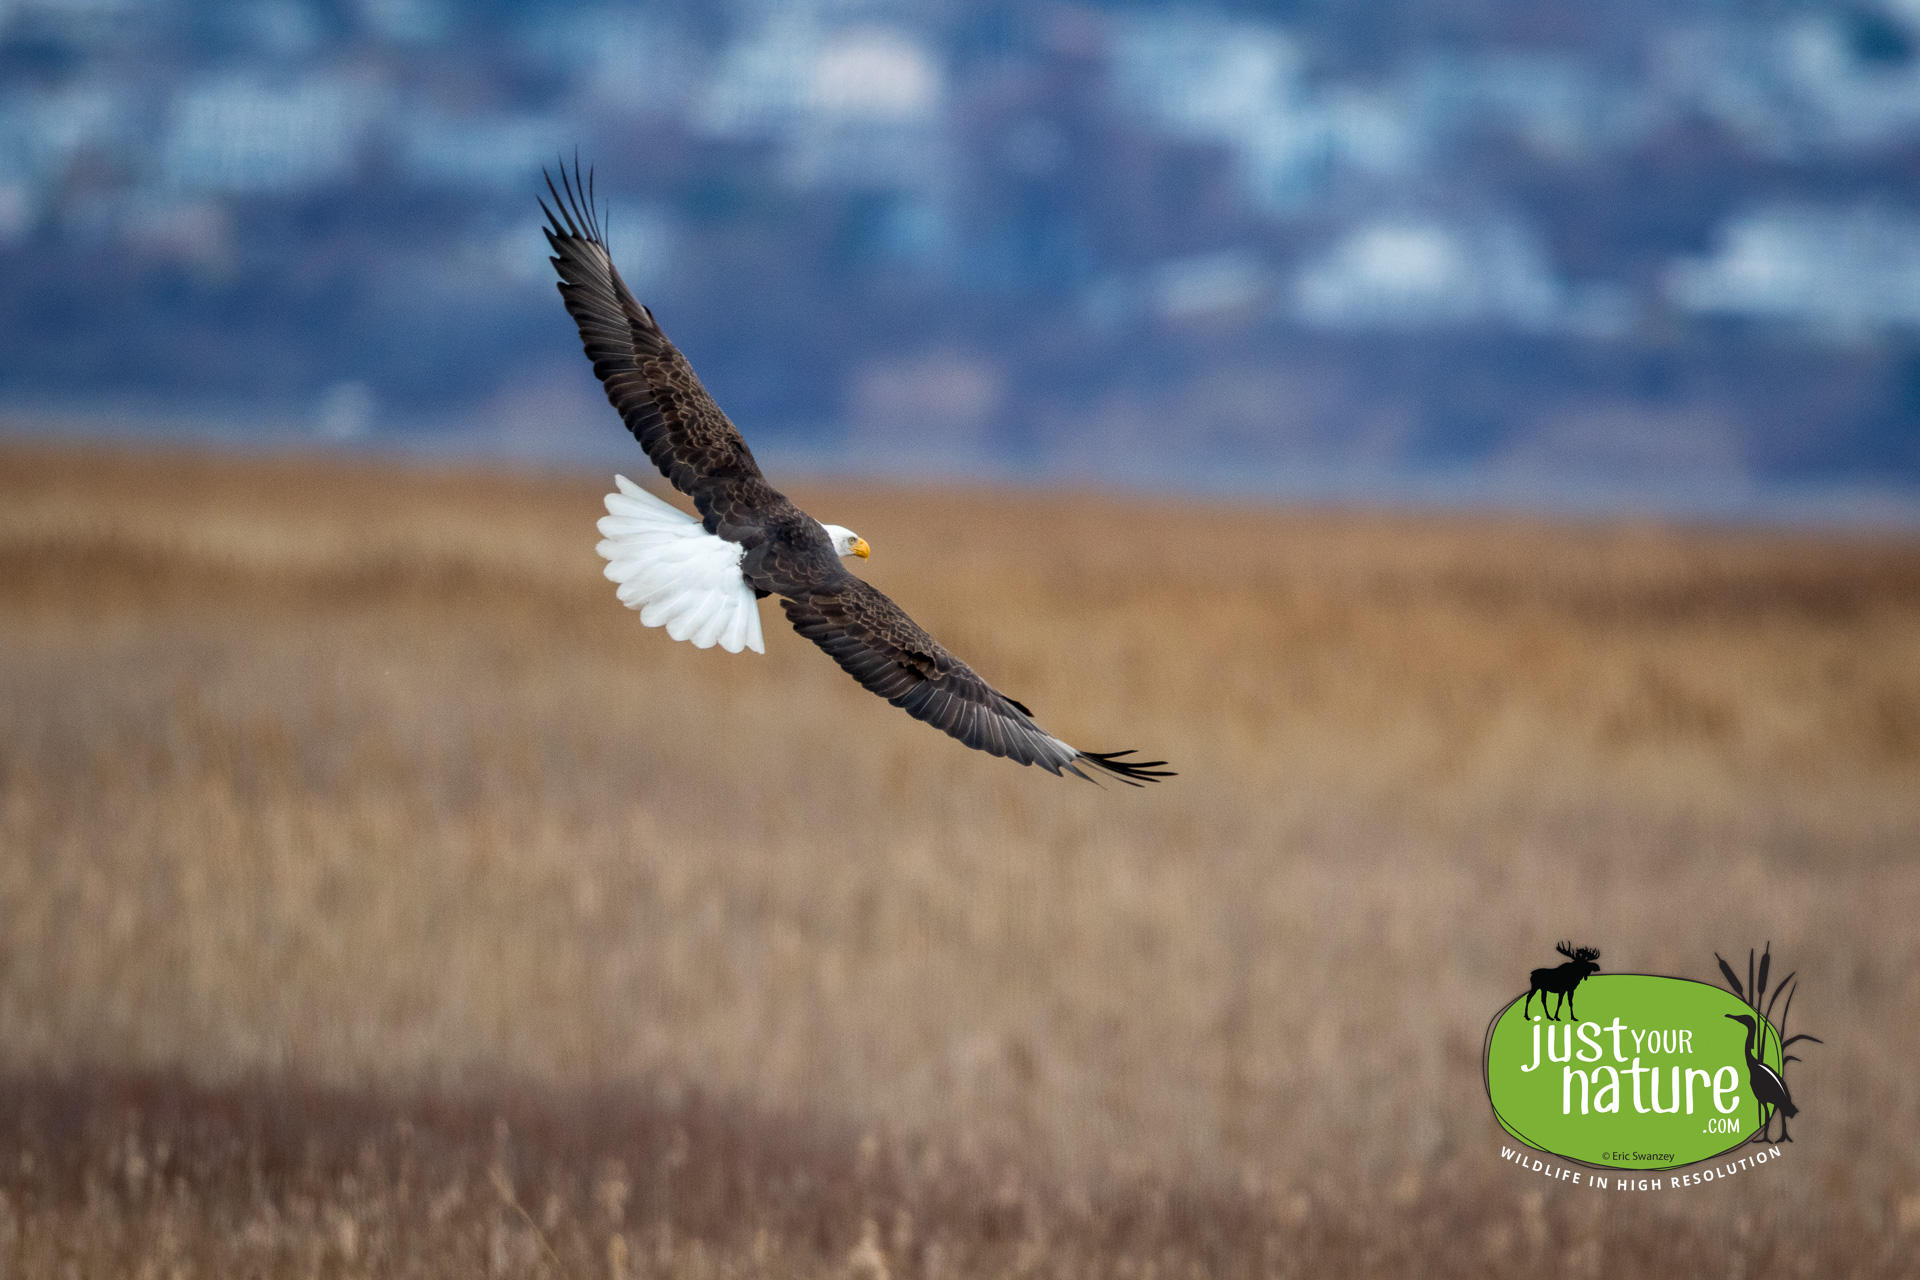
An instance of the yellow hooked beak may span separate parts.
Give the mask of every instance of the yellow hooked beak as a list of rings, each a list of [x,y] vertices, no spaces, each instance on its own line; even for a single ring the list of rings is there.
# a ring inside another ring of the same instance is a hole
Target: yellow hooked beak
[[[864,538],[856,537],[851,549],[851,554],[863,559],[870,558],[870,547]]]

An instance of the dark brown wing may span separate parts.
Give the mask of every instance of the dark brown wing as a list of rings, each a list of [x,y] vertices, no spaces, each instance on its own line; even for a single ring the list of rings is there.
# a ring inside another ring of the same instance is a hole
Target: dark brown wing
[[[767,484],[743,438],[700,383],[685,358],[666,337],[647,308],[638,303],[614,267],[587,189],[581,184],[577,164],[571,177],[562,166],[560,189],[547,177],[555,207],[540,203],[550,223],[546,230],[564,304],[578,326],[584,348],[610,402],[664,477],[694,501],[708,531],[735,541],[752,542],[768,511],[785,500]]]
[[[810,591],[783,594],[782,606],[797,631],[827,652],[864,687],[973,748],[1059,774],[1066,772],[1087,780],[1079,765],[1088,765],[1131,785],[1175,775],[1161,768],[1163,761],[1127,761],[1132,752],[1085,753],[1052,736],[1036,724],[1027,708],[995,690],[966,665],[937,643],[885,594],[849,573],[830,584]]]

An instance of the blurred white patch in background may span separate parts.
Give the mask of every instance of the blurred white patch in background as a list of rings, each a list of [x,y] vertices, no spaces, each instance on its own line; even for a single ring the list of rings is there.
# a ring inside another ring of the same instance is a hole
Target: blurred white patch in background
[[[1428,55],[1390,83],[1386,91],[1396,110],[1428,137],[1429,150],[1435,138],[1461,134],[1476,127],[1497,129],[1519,140],[1536,155],[1563,163],[1578,163],[1605,149],[1633,142],[1656,117],[1652,105],[1626,84],[1610,80],[1570,56],[1534,53],[1490,52],[1467,56]]]
[[[763,137],[784,142],[782,172],[800,188],[836,185],[857,189],[928,190],[943,182],[945,152],[940,131],[946,100],[945,72],[933,49],[918,35],[899,27],[868,25],[828,28],[807,15],[782,14],[731,45],[722,56],[694,117],[699,128],[721,137]]]
[[[1771,204],[1737,216],[1723,230],[1709,256],[1676,262],[1665,278],[1667,297],[1683,311],[1779,322],[1834,341],[1856,340],[1886,329],[1920,327],[1920,217],[1870,204],[1845,209]]]
[[[550,73],[576,83],[576,104],[585,110],[608,109],[631,114],[678,113],[686,109],[708,71],[705,51],[675,26],[657,16],[627,8],[545,13],[529,17],[524,33],[525,51]]]
[[[1627,327],[1624,296],[1602,288],[1575,289],[1560,280],[1536,239],[1515,223],[1498,220],[1458,227],[1423,219],[1382,219],[1353,228],[1299,271],[1293,283],[1292,304],[1294,316],[1310,326],[1331,329],[1413,329],[1466,324],[1494,325],[1541,332],[1571,330],[1601,336]]]
[[[1115,75],[1120,92],[1168,124],[1200,136],[1231,137],[1256,133],[1264,122],[1302,100],[1304,56],[1296,41],[1280,29],[1262,24],[1182,15],[1155,17],[1141,16],[1122,24],[1115,49]]]
[[[1273,212],[1300,211],[1314,204],[1343,172],[1378,182],[1426,170],[1448,140],[1483,126],[1505,130],[1544,158],[1570,162],[1637,136],[1651,116],[1626,85],[1610,82],[1563,56],[1506,53],[1470,56],[1427,56],[1373,82],[1312,77],[1302,45],[1280,27],[1256,21],[1209,17],[1187,12],[1120,18],[1113,56],[1115,89],[1122,102],[1174,134],[1224,145],[1235,154],[1249,201]]]
[[[1920,6],[1896,2],[1883,11],[1864,5],[1824,12],[1803,12],[1770,21],[1729,21],[1683,26],[1661,39],[1648,94],[1674,108],[1697,110],[1726,126],[1755,151],[1782,157],[1897,142],[1920,124],[1920,62],[1911,56]]]
[[[0,80],[0,181],[17,180],[51,198],[73,162],[86,149],[125,144],[137,134],[135,107],[126,94],[104,84],[79,84],[38,92]]]
[[[900,122],[925,120],[939,109],[944,91],[941,71],[929,49],[901,31],[877,27],[861,27],[839,32],[826,42],[812,61],[809,90],[812,105],[818,112],[849,119]]]
[[[359,10],[363,19],[371,29],[384,39],[401,44],[431,44],[443,38],[448,29],[448,16],[443,6],[435,0],[361,0]]]
[[[0,181],[0,243],[10,243],[24,238],[32,223],[33,208],[29,191],[23,184]]]
[[[578,359],[558,354],[523,365],[482,405],[469,424],[485,432],[489,450],[499,456],[569,460],[598,466],[610,460],[633,461],[635,444],[610,407],[598,382],[583,370]]]
[[[296,0],[262,0],[250,5],[237,6],[229,19],[234,27],[264,51],[283,58],[296,58],[308,55],[322,43],[324,34],[313,8]]]
[[[378,402],[372,391],[362,382],[355,380],[336,383],[322,395],[316,408],[314,421],[316,432],[325,438],[344,441],[364,437],[372,431],[378,415]]]
[[[1121,22],[1114,47],[1114,83],[1121,100],[1178,135],[1225,145],[1237,154],[1249,199],[1266,208],[1292,208],[1318,193],[1331,166],[1343,159],[1369,169],[1391,169],[1405,164],[1412,141],[1393,113],[1355,87],[1331,98],[1313,94],[1304,80],[1304,56],[1295,39],[1269,25],[1184,14],[1130,18]]]
[[[142,11],[161,7],[146,0],[14,0],[11,5],[0,1],[0,21],[9,17],[9,9],[22,18],[32,20],[41,32],[63,38],[79,38],[123,29],[118,22]]]
[[[977,465],[991,458],[991,427],[1007,396],[1005,380],[999,367],[983,357],[963,351],[937,350],[895,360],[877,361],[863,366],[853,378],[849,408],[852,454],[848,461],[857,468],[863,458],[891,461],[904,457],[932,467]]]
[[[126,213],[123,231],[129,243],[149,256],[219,272],[230,266],[233,258],[234,220],[229,210],[219,201],[198,198],[176,199],[137,199]]]
[[[1151,295],[1159,314],[1171,321],[1192,320],[1250,313],[1268,292],[1267,274],[1261,260],[1250,251],[1238,249],[1174,260],[1160,265],[1151,275]]]
[[[275,192],[310,186],[344,175],[354,163],[362,133],[382,109],[376,88],[345,75],[328,72],[283,85],[248,77],[229,77],[193,85],[177,99],[168,132],[159,154],[166,183],[176,189]]]
[[[937,113],[944,99],[944,76],[932,51],[912,33],[890,27],[858,26],[829,32],[804,19],[781,18],[771,21],[727,49],[707,90],[699,119],[709,131],[723,135],[779,132],[806,117],[827,117],[850,122],[905,123],[924,122]]]
[[[397,140],[404,161],[413,171],[450,185],[504,188],[529,185],[536,180],[543,164],[551,166],[578,132],[577,126],[564,119],[540,115],[505,115],[483,116],[424,113],[410,115],[399,123]]]
[[[1493,465],[1494,472],[1512,483],[1612,485],[1648,493],[1676,487],[1719,486],[1722,490],[1749,482],[1746,450],[1736,427],[1711,407],[1662,407],[1628,404],[1617,404],[1574,409],[1550,417],[1499,455]]]

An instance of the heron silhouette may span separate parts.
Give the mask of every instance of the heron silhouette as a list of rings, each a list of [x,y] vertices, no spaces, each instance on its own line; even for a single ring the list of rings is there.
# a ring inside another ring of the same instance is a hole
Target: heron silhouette
[[[1782,1135],[1778,1142],[1791,1142],[1786,1120],[1798,1114],[1784,1078],[1756,1056],[1757,1025],[1753,1016],[1728,1014],[1726,1018],[1745,1025],[1747,1033],[1744,1048],[1749,1076],[1749,1082],[1763,1126],[1759,1141],[1774,1143],[1769,1136],[1773,1112],[1779,1113],[1782,1124]]]

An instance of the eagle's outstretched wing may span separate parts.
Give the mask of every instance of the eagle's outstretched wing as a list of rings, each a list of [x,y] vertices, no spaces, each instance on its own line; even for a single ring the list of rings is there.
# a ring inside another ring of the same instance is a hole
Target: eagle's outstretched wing
[[[867,689],[973,748],[1059,774],[1065,772],[1087,779],[1079,766],[1088,765],[1132,785],[1174,775],[1160,767],[1165,762],[1123,760],[1134,752],[1097,753],[1080,751],[1038,727],[1026,707],[994,689],[973,670],[938,644],[883,592],[849,573],[818,589],[782,595],[782,606],[798,633],[816,643]]]
[[[682,354],[665,336],[648,309],[636,300],[613,265],[588,189],[580,181],[577,165],[573,176],[562,165],[559,189],[547,178],[555,206],[541,205],[551,224],[545,229],[565,306],[579,328],[584,349],[613,406],[664,477],[695,502],[707,530],[738,541],[783,499],[767,484],[742,436],[709,395]]]

